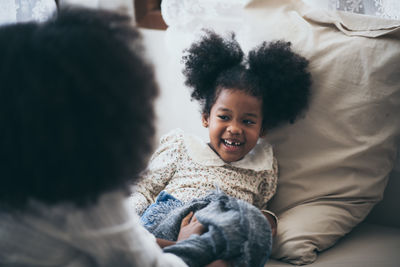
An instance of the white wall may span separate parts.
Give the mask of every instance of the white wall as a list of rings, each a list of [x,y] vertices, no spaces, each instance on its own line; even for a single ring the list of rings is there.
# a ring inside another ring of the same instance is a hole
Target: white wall
[[[182,65],[181,63],[182,51],[186,44],[191,43],[183,38],[182,40],[174,40],[174,43],[180,43],[183,47],[169,47],[167,39],[167,31],[140,29],[143,36],[148,58],[154,64],[156,76],[160,90],[160,94],[156,102],[157,126],[157,132],[156,141],[161,136],[176,128],[180,128],[189,133],[193,133],[206,139],[208,135],[207,131],[202,127],[201,123],[200,108],[197,102],[190,101],[190,93],[188,88],[184,86],[184,78],[182,72]]]

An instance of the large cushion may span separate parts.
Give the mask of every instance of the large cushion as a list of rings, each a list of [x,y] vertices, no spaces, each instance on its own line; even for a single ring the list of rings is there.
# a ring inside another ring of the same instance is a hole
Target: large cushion
[[[316,258],[317,252],[327,249],[365,218],[374,205],[382,198],[388,175],[394,166],[397,148],[396,141],[400,126],[400,22],[386,20],[360,15],[313,9],[296,0],[271,0],[269,1],[254,1],[247,6],[246,13],[249,29],[246,40],[248,47],[256,45],[263,40],[284,39],[292,41],[295,49],[310,60],[310,67],[313,77],[313,95],[310,107],[305,118],[292,125],[286,126],[269,133],[267,137],[274,146],[280,169],[278,190],[269,207],[278,214],[279,220],[278,234],[274,246],[273,257],[297,264],[312,263]]]
[[[317,261],[306,267],[314,267],[394,267],[399,265],[400,259],[400,255],[398,252],[400,248],[400,229],[391,227],[378,226],[373,224],[361,223],[357,228],[341,240],[333,247],[320,255]],[[270,260],[264,267],[293,267],[293,265],[280,261]]]

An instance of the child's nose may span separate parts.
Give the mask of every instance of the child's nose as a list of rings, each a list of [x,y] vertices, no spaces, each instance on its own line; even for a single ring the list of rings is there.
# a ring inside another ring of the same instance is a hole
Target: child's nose
[[[231,123],[230,123],[227,129],[231,134],[237,135],[242,134],[242,129],[238,123],[234,122],[233,122]]]

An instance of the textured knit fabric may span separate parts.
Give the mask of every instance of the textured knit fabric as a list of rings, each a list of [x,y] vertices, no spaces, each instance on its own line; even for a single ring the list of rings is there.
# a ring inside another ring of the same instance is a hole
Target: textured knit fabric
[[[209,230],[202,235],[192,235],[189,239],[179,242],[175,245],[164,248],[164,251],[175,254],[182,258],[189,266],[203,266],[217,259],[225,259],[230,261],[236,266],[264,266],[271,252],[272,241],[270,225],[259,209],[246,202],[226,195],[225,193],[218,191],[213,192],[203,198],[195,199],[188,203],[184,204],[163,191],[157,199],[156,205],[150,206],[143,216],[147,218],[146,228],[158,238],[170,240],[176,240],[179,233],[181,221],[190,211],[194,211],[196,218]]]
[[[223,191],[229,195],[248,202],[261,209],[267,209],[267,203],[276,191],[277,179],[277,162],[273,155],[272,148],[269,144],[262,141],[240,161],[229,163],[224,162],[203,140],[191,135],[185,135],[182,130],[177,129],[161,138],[161,145],[151,158],[148,169],[143,174],[143,179],[135,187],[135,191],[130,200],[138,214],[142,214],[149,204],[154,203],[157,195],[163,190],[185,203],[195,198],[204,197],[217,186]]]
[[[141,219],[141,223],[148,231],[153,232],[153,229],[159,225],[160,221],[166,217],[174,209],[182,207],[184,203],[166,192],[167,191],[162,191],[158,196],[155,202],[148,207],[144,212],[140,218]],[[168,239],[173,241],[175,236]]]
[[[155,238],[142,227],[136,214],[130,212],[126,204],[126,198],[117,192],[102,197],[97,205],[84,209],[78,209],[72,205],[66,204],[49,207],[33,201],[28,212],[15,212],[0,210],[0,267],[39,267],[43,266],[74,267],[89,267],[96,266],[119,267],[131,267],[162,266],[179,267],[187,266],[181,259],[171,253],[163,253],[156,243]]]

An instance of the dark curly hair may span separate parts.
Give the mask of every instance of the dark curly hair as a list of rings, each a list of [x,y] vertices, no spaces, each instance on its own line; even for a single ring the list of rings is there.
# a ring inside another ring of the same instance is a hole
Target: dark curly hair
[[[192,88],[192,99],[200,101],[203,113],[209,114],[213,105],[222,89],[229,89],[242,90],[251,95],[262,99],[263,107],[263,130],[269,130],[288,122],[293,123],[300,114],[308,107],[311,83],[311,75],[307,69],[308,61],[303,57],[291,51],[291,43],[283,41],[265,42],[255,49],[250,51],[246,59],[233,33],[229,39],[224,39],[213,31],[207,30],[201,40],[192,44],[183,57],[184,68],[183,72],[186,77],[185,84]]]
[[[145,166],[148,153],[152,150],[153,122],[153,101],[158,91],[152,68],[141,56],[142,52],[140,33],[131,26],[130,17],[110,12],[68,7],[60,10],[54,17],[43,23],[28,23],[0,26],[0,202],[5,207],[24,208],[29,199],[35,199],[51,205],[66,201],[81,205],[93,204],[101,194],[109,191],[128,188],[128,183]]]

